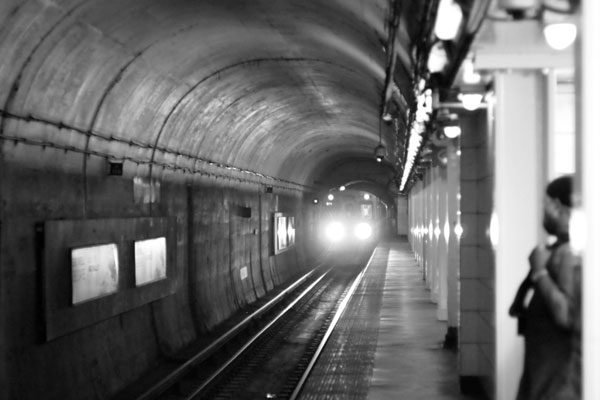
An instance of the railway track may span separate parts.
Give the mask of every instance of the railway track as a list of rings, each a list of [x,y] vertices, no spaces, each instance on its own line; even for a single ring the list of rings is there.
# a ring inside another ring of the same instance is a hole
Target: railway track
[[[246,322],[243,327],[234,328],[214,343],[188,359],[164,378],[135,398],[139,400],[161,399],[174,400],[210,399],[296,399],[300,393],[302,385],[308,376],[355,287],[358,283],[367,264],[364,256],[353,264],[328,268],[320,267],[286,293],[287,300],[280,299],[258,317]]]

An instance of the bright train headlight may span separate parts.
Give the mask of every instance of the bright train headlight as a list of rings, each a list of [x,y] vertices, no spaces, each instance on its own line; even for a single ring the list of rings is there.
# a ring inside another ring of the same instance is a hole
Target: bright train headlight
[[[341,223],[337,222],[333,222],[328,224],[325,230],[326,238],[332,242],[339,242],[343,240],[345,236],[345,231],[344,227]]]
[[[354,234],[357,238],[361,240],[365,240],[371,237],[372,233],[372,229],[370,225],[366,222],[362,222],[357,224],[354,228]]]

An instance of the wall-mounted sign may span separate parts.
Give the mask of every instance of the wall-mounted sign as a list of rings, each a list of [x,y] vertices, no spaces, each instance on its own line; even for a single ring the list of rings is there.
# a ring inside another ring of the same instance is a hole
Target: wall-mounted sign
[[[114,293],[118,290],[118,275],[119,269],[117,247],[115,243],[110,244],[76,248],[71,249],[71,267],[72,289],[72,303],[76,304]]]
[[[290,216],[288,219],[287,233],[288,239],[288,247],[291,246],[295,244],[295,217]]]
[[[277,224],[277,250],[280,251],[286,248],[288,243],[287,240],[287,217],[283,216],[279,216],[276,218]]]
[[[166,239],[164,236],[159,238],[137,241],[135,241],[135,278],[136,286],[139,286],[167,278],[167,269]]]
[[[273,238],[274,254],[278,254],[295,245],[295,217],[278,212],[273,214]]]
[[[117,218],[58,220],[44,221],[43,228],[44,254],[40,264],[43,293],[41,293],[44,316],[45,339],[50,340],[119,315],[175,293],[181,284],[177,270],[170,265],[176,265],[176,252],[166,252],[166,278],[154,283],[136,287],[135,277],[136,271],[134,244],[136,240],[151,238],[166,238],[166,244],[176,243],[176,217],[136,217],[132,218]]]

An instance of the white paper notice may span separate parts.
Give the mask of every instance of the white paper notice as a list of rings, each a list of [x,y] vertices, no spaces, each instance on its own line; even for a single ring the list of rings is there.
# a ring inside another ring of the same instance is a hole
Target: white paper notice
[[[92,299],[108,295],[117,291],[118,287],[118,256],[116,243],[103,245],[71,249],[72,294],[72,300],[73,304],[80,303]]]
[[[157,281],[166,278],[166,237],[144,240],[135,242],[135,272],[136,286],[138,286]]]

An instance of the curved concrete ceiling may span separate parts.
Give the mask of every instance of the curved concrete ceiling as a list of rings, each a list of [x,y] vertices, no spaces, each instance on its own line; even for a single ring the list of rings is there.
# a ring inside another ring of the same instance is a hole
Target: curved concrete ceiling
[[[0,7],[0,52],[0,102],[4,115],[45,123],[47,127],[32,138],[64,148],[142,163],[180,164],[193,170],[215,165],[236,168],[308,186],[320,181],[361,180],[357,167],[340,172],[343,177],[332,177],[330,165],[352,165],[354,159],[362,165],[373,158],[373,150],[380,140],[380,122],[390,50],[390,32],[394,32],[396,65],[394,79],[406,100],[405,108],[414,106],[415,47],[423,33],[421,24],[436,1],[344,0],[235,1],[231,0],[5,0]],[[397,132],[385,127],[381,138],[388,149],[398,150],[405,128],[404,124]],[[84,174],[93,173],[93,166],[82,162]],[[394,16],[399,14],[399,29],[391,29]]]

